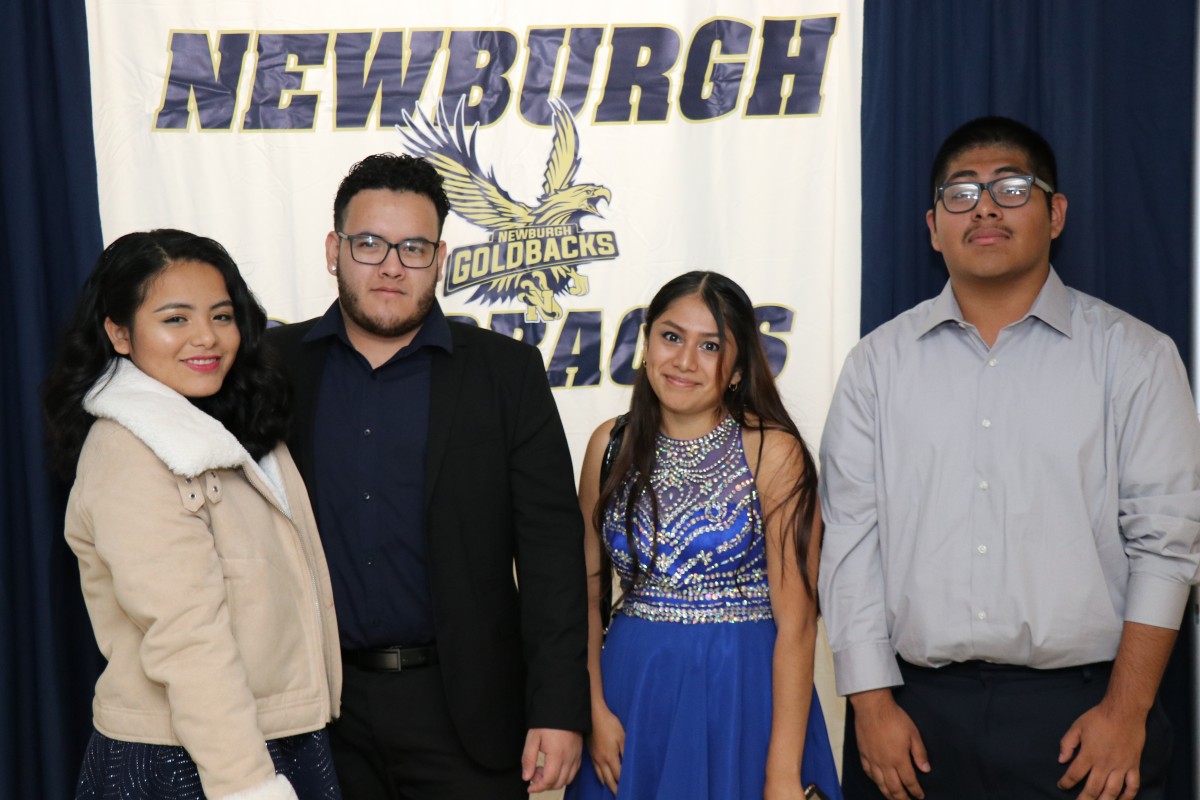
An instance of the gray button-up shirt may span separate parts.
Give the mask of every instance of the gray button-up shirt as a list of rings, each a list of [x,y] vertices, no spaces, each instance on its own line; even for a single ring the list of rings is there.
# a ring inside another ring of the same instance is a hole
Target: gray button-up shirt
[[[1177,629],[1200,561],[1200,429],[1183,365],[1170,339],[1114,307],[1065,286],[1052,269],[1028,315],[1002,330],[991,349],[962,315],[949,284],[940,295],[909,310],[865,337],[848,356],[828,417],[821,444],[821,500],[826,527],[818,586],[841,695],[902,684],[894,657],[931,667],[974,659],[1046,669],[1114,659],[1125,620]]]

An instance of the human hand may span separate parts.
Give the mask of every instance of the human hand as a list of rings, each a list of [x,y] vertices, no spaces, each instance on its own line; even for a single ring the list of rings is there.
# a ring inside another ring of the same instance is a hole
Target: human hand
[[[910,797],[925,798],[914,768],[927,774],[931,769],[920,734],[909,716],[896,703],[889,689],[878,689],[851,696],[855,717],[855,728],[862,767],[888,800],[906,800]]]
[[[1146,714],[1119,708],[1114,704],[1103,701],[1079,717],[1060,741],[1059,763],[1072,762],[1058,783],[1058,789],[1069,790],[1087,778],[1079,795],[1080,800],[1133,800],[1140,788],[1140,760],[1145,741]]]
[[[601,708],[592,707],[592,731],[588,739],[589,753],[597,776],[612,793],[616,795],[621,768],[625,738],[625,733],[621,722],[607,707]]]
[[[530,782],[528,792],[534,793],[562,788],[574,778],[580,766],[582,750],[582,735],[575,731],[544,728],[529,729],[521,760],[522,770],[522,780]],[[541,767],[537,765],[539,752],[545,756]]]
[[[763,794],[764,800],[805,800],[806,795],[798,774],[793,774],[787,777],[775,777],[768,773]]]

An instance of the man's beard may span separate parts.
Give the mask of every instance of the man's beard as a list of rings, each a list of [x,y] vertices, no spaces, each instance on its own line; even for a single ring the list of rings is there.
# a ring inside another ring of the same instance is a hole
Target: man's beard
[[[424,295],[414,296],[416,306],[413,313],[400,319],[383,319],[369,315],[361,306],[358,299],[344,283],[340,270],[337,275],[339,304],[342,311],[354,324],[369,334],[383,338],[398,338],[420,327],[433,305],[435,298],[435,284],[430,284],[428,291]]]

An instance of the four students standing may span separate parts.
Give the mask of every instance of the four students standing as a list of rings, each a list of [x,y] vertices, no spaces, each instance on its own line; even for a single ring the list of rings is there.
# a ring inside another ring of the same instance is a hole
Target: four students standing
[[[767,370],[749,297],[719,273],[691,272],[664,285],[645,312],[646,351],[626,418],[600,426],[588,446],[575,503],[565,436],[535,348],[445,319],[433,294],[446,257],[440,230],[450,207],[433,166],[407,156],[375,155],[356,165],[339,188],[325,254],[340,297],[323,317],[269,333],[297,402],[289,428],[283,389],[248,389],[231,408],[231,387],[284,385],[268,356],[257,366],[264,318],[226,255],[166,255],[142,278],[128,278],[126,311],[98,302],[73,329],[45,397],[55,452],[69,471],[80,457],[68,523],[98,641],[110,661],[95,701],[96,735],[81,777],[79,797],[107,797],[143,770],[108,739],[153,743],[172,765],[188,764],[208,796],[338,796],[280,763],[280,744],[310,748],[286,761],[333,776],[323,727],[342,701],[331,750],[345,797],[512,798],[569,784],[568,798],[805,797],[805,786],[841,796],[811,676],[819,596],[831,638],[839,693],[848,695],[845,797],[1062,797],[1160,797],[1170,735],[1154,697],[1200,558],[1200,434],[1183,370],[1171,341],[1126,314],[1064,286],[1049,264],[1050,242],[1064,230],[1067,206],[1048,144],[1031,129],[1006,118],[981,118],[952,133],[934,161],[928,228],[951,276],[944,292],[866,337],[848,357],[821,443],[821,480]],[[173,511],[158,524],[109,527],[104,505],[119,491]],[[606,640],[601,622],[602,550],[614,560],[623,593]],[[120,709],[146,697],[163,707],[153,736],[125,723]],[[250,632],[259,624],[296,628],[294,649],[266,653]],[[202,454],[228,438],[227,452],[178,458],[176,441],[155,432],[168,418],[180,421],[179,441]],[[229,723],[243,745],[213,745],[204,732]],[[201,592],[165,593],[178,569]],[[110,250],[106,251],[85,295],[112,269]],[[69,361],[90,335],[90,367]],[[276,581],[269,604],[244,602]],[[200,320],[208,340],[178,333]],[[310,497],[329,565],[311,527]],[[148,790],[132,797],[199,797]],[[128,444],[96,457],[102,441]]]

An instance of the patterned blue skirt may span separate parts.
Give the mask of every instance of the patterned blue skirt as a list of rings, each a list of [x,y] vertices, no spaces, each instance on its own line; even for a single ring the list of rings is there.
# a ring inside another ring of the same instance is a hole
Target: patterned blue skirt
[[[616,800],[762,800],[772,715],[772,663],[776,630],[774,621],[698,624],[648,621],[619,614],[613,620],[601,659],[606,704],[623,724],[626,739]],[[831,800],[843,798],[819,701],[814,690],[801,766],[802,784],[816,783]],[[600,782],[585,748],[580,772],[566,791],[566,800],[612,800],[614,795]]]
[[[205,800],[196,766],[183,747],[126,742],[108,738],[94,731],[85,753],[75,800]],[[277,773],[285,776],[294,788],[300,800],[342,800],[334,767],[327,732],[323,730],[266,741]]]

